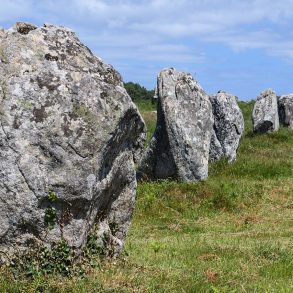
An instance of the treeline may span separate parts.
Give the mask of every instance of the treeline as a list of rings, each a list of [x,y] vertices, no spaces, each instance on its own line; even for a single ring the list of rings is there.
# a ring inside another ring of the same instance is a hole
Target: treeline
[[[154,95],[154,90],[148,90],[144,87],[138,84],[139,83],[128,82],[123,84],[125,85],[124,86],[132,100],[135,102],[142,100],[152,100],[152,99]]]

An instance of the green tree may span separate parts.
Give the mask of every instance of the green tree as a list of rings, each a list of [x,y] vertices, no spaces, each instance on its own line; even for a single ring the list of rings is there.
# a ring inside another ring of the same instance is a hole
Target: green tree
[[[123,84],[125,85],[124,86],[130,96],[134,102],[141,100],[150,100],[153,98],[154,94],[154,90],[148,90],[144,87],[138,84],[139,83],[128,82]]]

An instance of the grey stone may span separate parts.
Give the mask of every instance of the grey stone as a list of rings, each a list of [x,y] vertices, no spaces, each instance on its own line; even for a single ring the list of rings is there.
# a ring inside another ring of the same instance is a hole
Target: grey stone
[[[210,160],[213,161],[218,160],[223,157],[227,158],[229,162],[233,162],[236,158],[239,142],[244,130],[244,119],[241,110],[238,105],[236,97],[223,91],[220,91],[215,95],[210,96],[210,100],[213,108],[214,122],[213,133],[211,142],[210,153]]]
[[[254,107],[252,115],[253,127],[254,132],[259,133],[273,132],[278,131],[279,127],[279,123],[278,106],[276,93],[271,89],[267,89],[258,96],[256,101]]]
[[[288,94],[290,95],[284,95],[280,97],[278,101],[279,113],[280,122],[285,126],[288,126],[293,129],[293,94]]]
[[[63,237],[78,254],[85,245],[89,234],[96,233],[99,237],[103,236],[108,255],[115,256],[121,251],[130,222],[135,200],[136,184],[135,162],[141,155],[145,141],[144,123],[136,107],[124,88],[120,75],[112,67],[93,55],[91,51],[81,43],[73,32],[63,27],[48,25],[38,28],[30,24],[18,23],[15,27],[0,34],[0,147],[0,251],[10,254],[20,251],[24,251],[33,243],[49,246]],[[56,220],[48,219],[49,210],[56,212]]]
[[[143,178],[154,179],[158,179],[173,178],[182,181],[192,181],[205,180],[208,176],[208,171],[209,149],[211,137],[213,121],[212,108],[208,97],[198,83],[188,74],[171,68],[162,70],[158,76],[156,93],[158,97],[157,122],[155,132],[141,162],[140,173]]]

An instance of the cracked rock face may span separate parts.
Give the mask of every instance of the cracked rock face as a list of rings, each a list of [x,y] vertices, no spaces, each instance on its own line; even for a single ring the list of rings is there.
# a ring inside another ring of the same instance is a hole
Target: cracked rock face
[[[293,129],[293,94],[289,94],[291,95],[284,95],[280,97],[278,101],[279,113],[280,122],[285,126],[287,126]]]
[[[210,96],[210,100],[212,105],[213,110],[214,120],[213,132],[210,149],[210,161],[218,160],[223,157],[227,158],[229,162],[236,160],[237,151],[240,139],[243,133],[244,129],[244,120],[243,115],[238,105],[236,97],[223,91],[220,91],[215,95]]]
[[[20,250],[24,250],[34,242],[50,246],[50,243],[58,242],[63,236],[78,254],[84,245],[90,233],[97,233],[100,242],[106,246],[108,255],[117,255],[122,248],[130,222],[134,204],[136,189],[136,179],[134,161],[140,156],[145,140],[144,123],[137,109],[124,89],[120,75],[111,67],[93,55],[89,49],[81,43],[73,32],[65,28],[49,25],[38,28],[33,25],[18,22],[13,28],[7,31],[0,30],[0,205],[0,250],[10,254]]]
[[[158,97],[157,125],[149,146],[143,157],[140,168],[141,176],[151,179],[158,179],[173,178],[182,181],[194,181],[205,180],[208,176],[208,169],[209,151],[213,121],[212,107],[208,97],[198,83],[194,80],[190,74],[180,72],[171,68],[162,70],[158,76],[156,93]]]
[[[254,107],[252,115],[253,127],[254,132],[259,133],[273,132],[278,131],[279,127],[279,123],[278,106],[276,93],[271,89],[267,89],[258,96]]]

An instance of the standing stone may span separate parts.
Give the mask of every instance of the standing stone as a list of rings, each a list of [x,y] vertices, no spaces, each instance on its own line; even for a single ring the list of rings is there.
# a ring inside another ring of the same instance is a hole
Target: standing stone
[[[18,23],[8,31],[0,31],[0,202],[0,251],[12,254],[18,251],[25,251],[33,242],[48,246],[64,238],[78,254],[86,243],[88,235],[95,232],[98,236],[98,240],[107,250],[108,255],[115,256],[121,251],[130,222],[135,200],[136,186],[136,176],[134,162],[140,156],[145,140],[144,123],[136,107],[124,88],[120,75],[112,67],[93,55],[91,51],[81,43],[73,32],[63,27],[48,25],[38,28],[30,24]]]
[[[213,121],[212,108],[208,97],[198,83],[194,80],[190,74],[180,72],[172,68],[162,70],[158,76],[156,93],[158,97],[157,125],[149,146],[142,160],[140,171],[143,177],[151,179],[159,179],[172,178],[184,181],[192,181],[205,180],[208,176],[208,170],[209,150]]]
[[[214,118],[214,126],[210,150],[210,161],[218,160],[223,157],[228,158],[228,161],[231,162],[235,160],[240,139],[243,133],[244,129],[244,119],[241,111],[238,105],[236,97],[223,91],[220,91],[215,95],[210,96],[210,100],[212,105]]]
[[[285,126],[288,126],[293,129],[293,94],[289,94],[291,95],[284,95],[280,97],[278,101],[279,113],[280,122]]]
[[[271,89],[267,89],[258,96],[256,102],[254,106],[252,117],[253,123],[253,128],[254,132],[262,133],[278,131],[279,127],[279,123],[278,106],[276,93]]]

